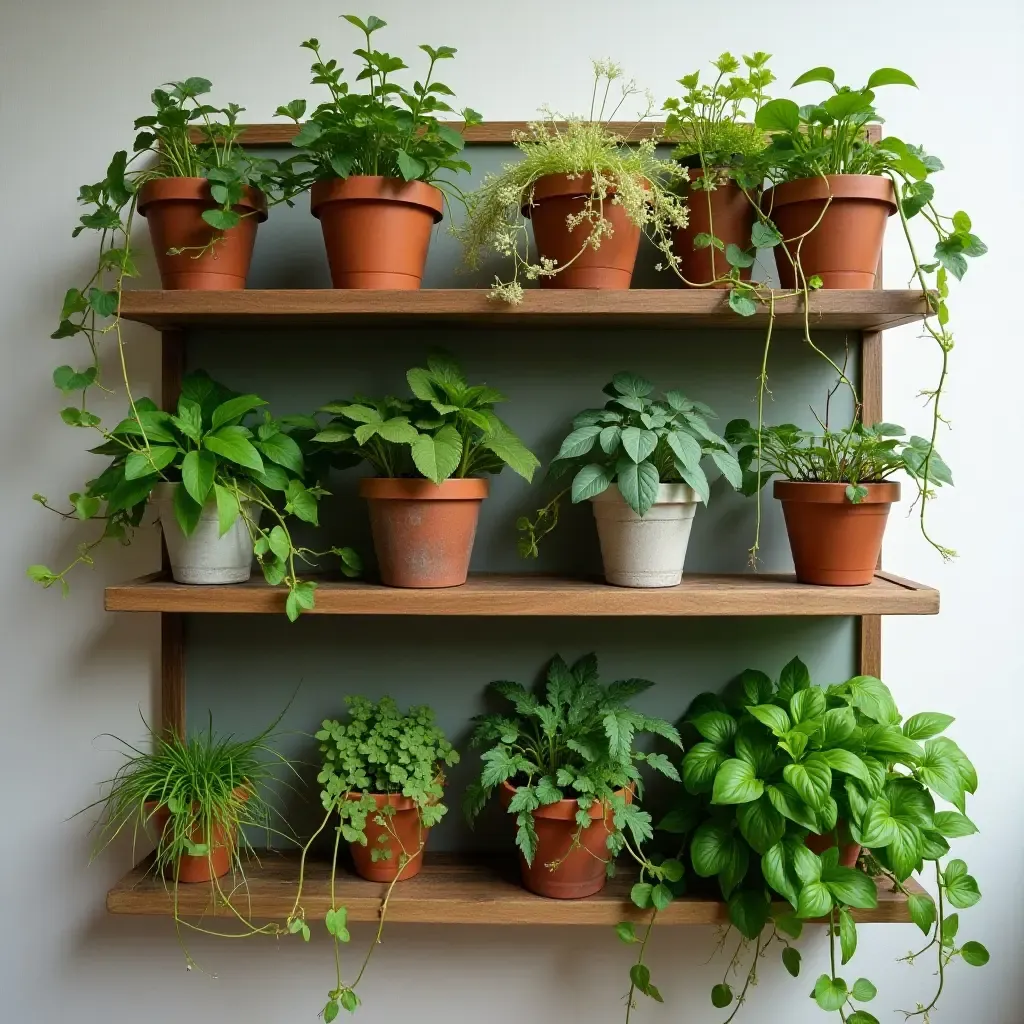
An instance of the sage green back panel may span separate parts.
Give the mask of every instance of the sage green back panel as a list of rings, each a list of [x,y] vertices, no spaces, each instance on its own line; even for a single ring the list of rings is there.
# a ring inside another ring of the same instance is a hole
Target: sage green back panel
[[[483,690],[488,681],[505,677],[533,683],[553,652],[571,659],[595,650],[605,680],[637,675],[657,682],[637,706],[674,721],[699,691],[719,688],[746,666],[775,673],[797,653],[820,682],[840,681],[855,672],[857,633],[853,619],[671,619],[306,617],[292,625],[282,616],[209,616],[187,618],[187,716],[190,730],[205,726],[209,712],[217,729],[245,736],[264,727],[290,701],[279,749],[306,762],[307,791],[283,794],[293,825],[301,832],[317,817],[316,745],[309,737],[323,718],[341,716],[345,694],[392,695],[402,704],[430,703],[450,738],[463,749],[471,717],[485,710]],[[480,328],[436,327],[193,331],[188,344],[188,368],[202,367],[238,391],[255,391],[270,401],[275,414],[304,412],[352,393],[403,393],[405,369],[420,362],[431,347],[446,347],[460,359],[471,383],[488,382],[509,396],[501,414],[546,464],[556,450],[574,411],[603,402],[600,389],[617,370],[629,369],[652,379],[660,390],[675,387],[717,409],[720,429],[733,417],[756,418],[755,393],[763,346],[762,332],[603,328]],[[507,471],[492,480],[491,496],[483,506],[472,563],[473,571],[600,574],[600,557],[590,508],[567,507],[558,530],[543,543],[540,560],[523,562],[516,552],[515,519],[546,503],[555,490],[539,476],[532,486]],[[252,288],[330,286],[320,230],[304,199],[295,209],[277,208],[259,231],[250,282]],[[745,572],[756,506],[716,481],[710,504],[696,516],[686,563],[689,572]],[[812,425],[810,403],[820,408],[835,374],[792,333],[781,332],[772,344],[766,419]],[[353,543],[373,567],[365,504],[354,493],[359,470],[334,476],[321,506],[322,529],[303,535],[315,547]],[[510,840],[500,814],[486,814],[475,832],[467,831],[457,807],[476,766],[471,751],[449,775],[449,814],[431,840],[432,848],[503,847]],[[424,287],[478,287],[487,285],[499,265],[471,275],[459,268],[459,245],[447,232],[448,219],[434,233]],[[764,495],[761,566],[764,571],[790,571],[792,564],[778,503]],[[855,374],[856,338],[823,333],[815,340],[837,363],[849,358],[849,373]],[[672,287],[669,277],[653,270],[658,255],[645,244],[634,280],[637,286]],[[513,157],[511,147],[470,148],[470,158],[480,174]],[[850,415],[849,398],[837,393],[831,407],[837,423]]]

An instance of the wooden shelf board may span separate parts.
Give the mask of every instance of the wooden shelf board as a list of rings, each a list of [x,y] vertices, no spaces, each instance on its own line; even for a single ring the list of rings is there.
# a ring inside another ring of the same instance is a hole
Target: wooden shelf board
[[[429,323],[499,326],[504,325],[610,326],[741,329],[764,329],[768,315],[762,307],[752,317],[740,317],[729,308],[725,291],[668,289],[612,291],[559,289],[527,291],[521,304],[515,307],[489,298],[485,289],[428,289],[412,291],[377,291],[363,290],[127,291],[122,295],[121,318],[163,329],[208,326],[339,326]],[[922,320],[928,310],[920,292],[910,290],[831,290],[812,293],[809,314],[811,327],[823,330],[881,330]],[[804,326],[803,300],[791,297],[777,301],[777,327],[797,330]]]
[[[623,920],[642,921],[648,916],[631,905],[628,892],[635,879],[630,872],[620,871],[600,894],[581,900],[553,900],[533,895],[520,886],[517,864],[509,858],[471,857],[448,854],[428,854],[420,875],[396,885],[388,907],[388,922],[479,925],[613,925]],[[240,876],[225,876],[220,885],[256,919],[283,919],[291,912],[297,880],[298,856],[270,851],[246,867],[247,896]],[[148,860],[131,871],[107,894],[107,910],[114,914],[171,916],[173,899],[164,880],[151,874]],[[386,885],[364,881],[339,866],[336,888],[336,904],[347,906],[349,921],[375,922]],[[673,902],[658,918],[659,925],[717,925],[727,922],[725,906],[719,899],[688,895]],[[315,860],[307,865],[303,906],[307,920],[322,920],[330,907],[329,864]],[[228,912],[216,902],[209,884],[182,884],[177,892],[180,917],[225,916]],[[898,923],[910,921],[905,898],[880,884],[878,908],[852,912],[859,922]],[[923,891],[913,882],[909,883],[911,891]]]
[[[792,576],[764,574],[720,575],[686,575],[681,585],[672,588],[636,589],[615,587],[596,580],[527,575],[474,574],[465,586],[442,589],[398,589],[367,582],[324,580],[317,586],[315,614],[356,615],[416,615],[588,617],[644,616],[835,616],[895,614],[936,614],[939,609],[939,591],[879,571],[871,584],[861,587],[822,587],[798,584]],[[109,611],[181,613],[283,613],[286,591],[271,587],[255,575],[248,583],[204,586],[176,584],[161,572],[105,589],[105,608]]]

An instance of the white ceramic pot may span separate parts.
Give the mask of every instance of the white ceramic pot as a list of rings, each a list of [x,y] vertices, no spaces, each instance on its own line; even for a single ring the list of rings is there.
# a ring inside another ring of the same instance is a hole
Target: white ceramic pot
[[[657,500],[642,518],[628,506],[615,485],[591,499],[599,536],[606,581],[614,585],[638,588],[671,587],[680,583],[692,522],[700,499],[693,489],[683,484],[660,484]]]
[[[161,483],[154,487],[151,499],[155,505],[166,543],[174,582],[188,584],[224,584],[246,582],[250,577],[253,558],[253,544],[247,527],[241,515],[223,537],[219,535],[219,521],[215,499],[211,498],[204,506],[200,520],[191,536],[185,537],[174,515],[174,494],[180,483]],[[262,509],[253,503],[246,503],[246,514],[257,523]]]

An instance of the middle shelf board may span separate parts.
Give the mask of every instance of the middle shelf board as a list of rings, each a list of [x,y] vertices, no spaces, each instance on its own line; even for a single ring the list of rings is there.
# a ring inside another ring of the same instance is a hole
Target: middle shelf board
[[[357,615],[607,617],[654,616],[847,616],[894,614],[936,614],[939,609],[939,591],[880,571],[869,585],[856,587],[822,587],[800,584],[790,575],[758,574],[718,575],[685,574],[682,584],[673,588],[637,589],[614,587],[597,580],[529,575],[478,574],[461,587],[438,589],[400,589],[367,582],[324,580],[318,584],[314,614]],[[202,613],[280,614],[284,611],[286,590],[268,586],[255,571],[249,583],[199,586],[173,583],[164,573],[156,573],[105,589],[105,609],[110,611]]]
[[[433,289],[393,291],[317,289],[313,290],[172,291],[144,290],[123,292],[120,317],[162,329],[205,327],[398,326],[416,324],[499,326],[619,326],[688,329],[763,330],[769,319],[764,306],[748,318],[731,311],[725,290],[668,288],[613,291],[562,289],[528,290],[521,304],[514,306],[489,298],[487,289]],[[808,314],[811,329],[845,331],[878,331],[923,320],[929,310],[920,290],[828,290],[811,293]],[[803,330],[805,314],[802,298],[789,296],[776,301],[777,328]]]
[[[420,875],[396,885],[388,906],[387,921],[397,923],[485,925],[614,925],[623,920],[644,922],[649,914],[634,907],[628,898],[635,876],[625,870],[614,876],[601,893],[581,900],[553,900],[531,894],[520,886],[517,865],[513,859],[429,853]],[[267,851],[246,868],[247,894],[239,877],[225,876],[222,884],[254,919],[285,919],[292,911],[298,875],[298,855]],[[174,912],[170,886],[151,872],[148,860],[131,871],[107,894],[107,910],[116,914],[166,916]],[[336,905],[347,907],[349,921],[376,922],[386,885],[362,880],[339,866],[336,883]],[[676,900],[657,916],[659,925],[721,925],[728,921],[725,905],[713,896],[688,895]],[[321,860],[308,862],[302,906],[307,920],[322,920],[331,906],[329,865]],[[857,922],[900,923],[911,921],[905,897],[878,881],[878,907],[852,911]],[[182,884],[178,890],[179,917],[224,916],[230,912],[214,901],[210,884]],[[924,891],[912,880],[906,887],[916,893]]]

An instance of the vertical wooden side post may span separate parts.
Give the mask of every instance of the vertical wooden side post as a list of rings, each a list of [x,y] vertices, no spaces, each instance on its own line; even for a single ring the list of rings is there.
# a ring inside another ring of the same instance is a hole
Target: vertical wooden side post
[[[881,332],[863,332],[861,337],[860,388],[863,406],[862,413],[863,423],[872,424],[882,420],[882,383],[883,361]],[[881,652],[882,624],[881,615],[861,616],[860,631],[859,674],[881,677]]]
[[[184,624],[184,615],[175,613],[162,613],[161,618],[160,661],[161,696],[160,701],[161,728],[184,737],[185,725]],[[173,410],[176,406],[184,370],[185,338],[181,330],[166,330],[161,332],[161,407],[166,410]],[[161,555],[164,572],[169,570],[169,560],[165,544]]]

